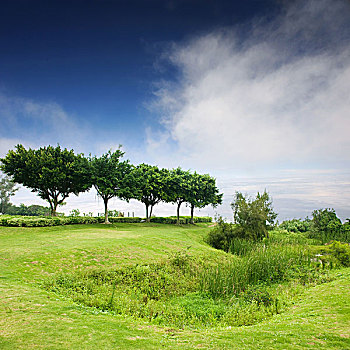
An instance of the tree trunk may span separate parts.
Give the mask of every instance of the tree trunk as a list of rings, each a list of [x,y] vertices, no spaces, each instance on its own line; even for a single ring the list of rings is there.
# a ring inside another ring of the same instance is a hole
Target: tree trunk
[[[181,224],[180,223],[180,217],[179,219],[180,213],[180,207],[182,203],[181,201],[179,204],[178,202],[177,211],[177,225]]]
[[[150,212],[150,220],[151,220],[153,209],[153,205],[151,205]]]
[[[146,222],[150,222],[148,211],[148,209],[149,205],[147,204],[145,204],[146,208]]]
[[[191,204],[191,215],[190,224],[194,224],[193,218],[194,214],[194,205]]]
[[[103,223],[107,224],[111,223],[108,221],[108,199],[106,198],[104,198],[105,214],[105,222]]]
[[[57,215],[57,205],[58,207],[57,199],[54,198],[53,200],[49,200],[49,202],[51,210],[51,216],[56,217]]]

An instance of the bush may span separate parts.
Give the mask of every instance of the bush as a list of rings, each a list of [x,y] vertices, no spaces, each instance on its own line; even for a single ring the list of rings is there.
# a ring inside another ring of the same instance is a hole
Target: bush
[[[269,194],[265,191],[262,195],[258,192],[255,199],[244,196],[241,192],[236,192],[234,199],[231,205],[234,216],[234,221],[238,226],[240,231],[237,235],[245,238],[255,240],[257,241],[269,236],[268,230],[274,227],[277,214],[273,211],[272,204]]]
[[[11,204],[7,207],[6,214],[12,215],[25,216],[49,216],[50,214],[50,209],[51,208],[38,205],[31,205],[27,206],[22,203],[21,202],[20,206],[16,206]]]
[[[217,224],[209,233],[205,240],[209,245],[217,249],[220,249],[228,252],[230,248],[232,240],[237,236],[237,227],[231,223],[226,223],[220,216],[217,223]]]
[[[299,233],[308,232],[311,228],[311,220],[307,218],[304,221],[300,219],[284,220],[279,226],[280,229],[283,229],[289,232]]]
[[[143,219],[139,217],[124,217],[118,216],[120,217],[109,217],[108,220],[112,223],[140,223]],[[99,217],[102,218],[102,221],[99,222],[104,222],[104,217]]]
[[[349,244],[345,243],[342,243],[338,241],[333,241],[332,243],[319,249],[320,257],[323,263],[327,263],[330,259],[331,262],[333,257],[339,265],[343,266],[348,267],[350,266],[350,248]]]
[[[177,224],[177,218],[176,216],[172,216],[170,217],[152,217],[150,218],[150,222],[156,223],[171,224]],[[212,218],[210,217],[194,217],[193,219],[194,223],[205,223],[212,222]],[[189,216],[180,216],[179,221],[180,219],[180,224],[189,224],[190,222],[191,217]]]
[[[0,226],[27,227],[39,227],[63,225],[78,224],[89,224],[104,223],[104,217],[77,216],[59,217],[40,217],[20,216],[2,215],[0,218]],[[110,223],[139,223],[143,221],[143,219],[139,217],[110,217],[109,219]],[[151,222],[169,224],[176,224],[176,217],[155,217],[151,218]],[[195,217],[195,222],[210,222],[212,218],[208,217]],[[189,224],[189,217],[180,217],[180,224]]]

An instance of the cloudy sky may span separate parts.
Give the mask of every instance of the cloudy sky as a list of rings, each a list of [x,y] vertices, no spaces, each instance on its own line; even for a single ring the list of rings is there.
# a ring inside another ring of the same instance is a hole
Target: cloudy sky
[[[233,215],[229,205],[236,190],[252,195],[266,189],[271,195],[280,219],[310,216],[313,209],[333,207],[343,220],[350,216],[350,0],[248,0],[244,1],[204,0],[70,0],[2,0],[0,5],[0,157],[19,143],[32,148],[59,144],[80,153],[99,155],[122,144],[125,155],[134,164],[144,162],[170,168],[179,166],[215,176],[224,197],[224,204],[215,210],[208,208],[201,210],[200,215],[219,213],[229,218]],[[71,196],[61,210],[67,213],[75,207],[82,212],[102,212],[102,203],[92,190],[77,197]],[[143,207],[138,203],[113,200],[110,207],[143,216]],[[21,189],[12,199],[12,203],[45,204],[29,190]],[[156,215],[175,214],[172,205],[161,205],[154,210]],[[183,215],[189,210],[183,207]]]

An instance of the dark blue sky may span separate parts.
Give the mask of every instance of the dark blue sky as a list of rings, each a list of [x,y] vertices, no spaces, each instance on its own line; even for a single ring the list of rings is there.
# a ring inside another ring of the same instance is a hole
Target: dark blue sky
[[[194,35],[198,35],[216,28],[241,23],[255,16],[269,15],[274,8],[275,1],[210,1],[200,0],[166,1],[153,0],[137,1],[130,0],[120,1],[95,0],[85,1],[78,0],[70,1],[2,0],[0,10],[0,88],[7,94],[44,102],[48,101],[57,103],[69,113],[74,114],[76,119],[93,123],[99,120],[108,120],[109,129],[119,129],[127,122],[133,128],[124,129],[126,133],[138,132],[139,128],[151,122],[152,117],[144,107],[144,102],[150,98],[153,84],[158,79],[168,79],[172,73],[171,69],[159,70],[156,64],[162,51],[172,42],[178,42]]]

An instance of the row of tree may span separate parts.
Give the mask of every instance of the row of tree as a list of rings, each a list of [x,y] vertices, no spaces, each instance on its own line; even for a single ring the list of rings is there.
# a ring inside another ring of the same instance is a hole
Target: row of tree
[[[93,156],[86,157],[82,154],[75,154],[73,150],[61,149],[61,147],[48,146],[37,149],[26,148],[19,144],[15,150],[10,150],[6,156],[1,159],[1,170],[16,182],[29,188],[49,203],[51,210],[51,215],[55,216],[58,206],[63,204],[67,197],[72,193],[77,195],[90,189],[93,185],[103,201],[105,209],[105,222],[108,223],[108,201],[115,197],[128,201],[134,199],[141,201],[146,206],[146,220],[149,221],[154,207],[158,203],[163,202],[176,204],[178,222],[180,209],[182,203],[188,203],[191,209],[191,222],[193,222],[194,208],[202,208],[209,204],[216,206],[222,202],[222,196],[217,188],[215,179],[207,174],[198,174],[178,168],[169,170],[146,164],[133,165],[127,160],[121,160],[124,154],[120,149],[113,152],[109,151],[99,157]]]

